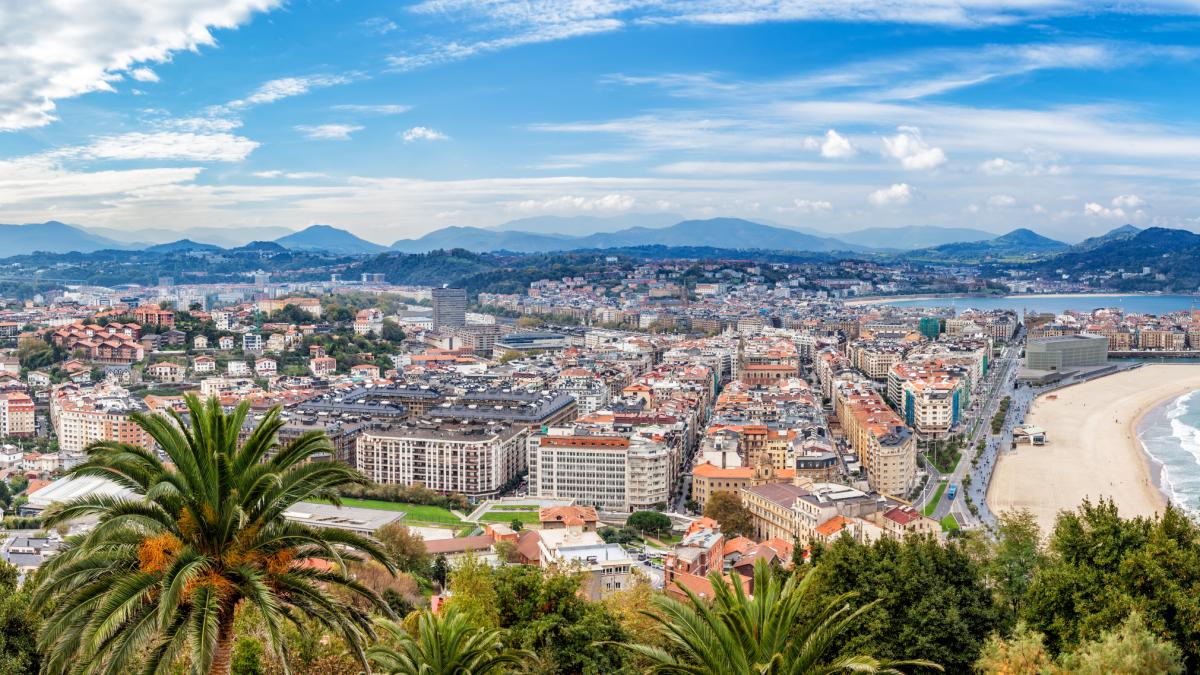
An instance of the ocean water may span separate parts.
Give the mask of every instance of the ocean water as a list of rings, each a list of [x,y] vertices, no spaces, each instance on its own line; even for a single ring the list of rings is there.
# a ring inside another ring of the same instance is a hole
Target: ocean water
[[[1167,402],[1148,412],[1143,418],[1138,432],[1138,436],[1148,454],[1162,466],[1160,485],[1171,501],[1195,515],[1200,515],[1200,391],[1194,391]]]

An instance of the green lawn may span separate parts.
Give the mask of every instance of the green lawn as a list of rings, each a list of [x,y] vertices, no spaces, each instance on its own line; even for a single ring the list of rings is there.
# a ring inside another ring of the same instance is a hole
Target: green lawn
[[[539,514],[530,512],[516,511],[499,512],[494,510],[490,510],[478,518],[482,522],[509,523],[515,519],[524,524],[534,524],[539,522]]]
[[[946,531],[956,531],[960,529],[960,525],[952,514],[949,514],[940,521],[942,529]]]
[[[404,521],[424,522],[429,523],[459,525],[462,521],[450,511],[442,507],[365,499],[343,498],[341,501],[344,506],[373,509],[405,512]]]
[[[922,510],[923,515],[930,517],[934,512],[947,486],[947,481],[939,481],[938,487],[935,490],[933,497]]]

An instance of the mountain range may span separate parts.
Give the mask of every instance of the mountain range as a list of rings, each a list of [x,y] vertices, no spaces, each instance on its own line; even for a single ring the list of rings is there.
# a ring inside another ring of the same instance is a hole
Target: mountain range
[[[1048,255],[1065,251],[1071,247],[1066,243],[1045,237],[1026,228],[1018,228],[1006,234],[993,238],[979,241],[950,243],[928,248],[909,251],[903,255],[917,259],[925,259],[939,261],[979,262],[984,261],[1009,260]]]
[[[514,221],[494,228],[446,227],[415,239],[402,239],[387,247],[329,225],[315,225],[272,238],[253,239],[260,244],[307,252],[325,252],[337,255],[369,255],[385,252],[420,253],[438,250],[463,249],[479,252],[537,253],[658,247],[666,254],[673,248],[697,250],[756,250],[823,254],[840,253],[882,258],[906,257],[916,260],[969,262],[1036,260],[1068,252],[1086,252],[1113,242],[1131,241],[1143,231],[1128,225],[1072,246],[1021,228],[999,236],[977,229],[924,226],[861,229],[835,236],[815,230],[800,230],[734,218],[686,220],[664,225],[665,219],[580,217],[568,218],[545,216]],[[104,235],[115,232],[104,228],[85,228],[52,221],[25,225],[0,225],[0,250],[12,256],[36,252],[91,252],[99,250],[214,251],[233,248],[228,242],[246,245],[245,236],[275,233],[283,228],[247,228],[242,236],[222,235],[223,245],[206,238],[219,228],[200,228],[175,231],[175,240],[153,243],[131,240],[148,232],[158,239],[165,230],[141,230],[120,233],[122,238]],[[578,235],[562,233],[592,228],[607,229]],[[557,232],[530,232],[523,227],[544,230],[559,228]],[[630,222],[645,223],[629,227],[619,227]]]
[[[735,218],[716,218],[704,220],[685,220],[666,227],[635,226],[610,232],[597,232],[583,236],[576,236],[464,227],[442,228],[417,239],[399,240],[391,245],[392,250],[408,253],[418,253],[450,248],[461,248],[478,252],[500,250],[524,253],[615,248],[652,245],[673,246],[707,246],[729,249],[797,250],[823,252],[837,251],[864,252],[871,249],[827,236],[820,236],[792,229],[773,226]]]

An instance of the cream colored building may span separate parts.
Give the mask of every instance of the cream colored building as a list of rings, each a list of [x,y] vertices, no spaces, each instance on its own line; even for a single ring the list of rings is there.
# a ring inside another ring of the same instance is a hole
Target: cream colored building
[[[903,496],[914,488],[916,481],[916,448],[913,433],[869,384],[862,382],[841,381],[835,393],[835,412],[844,432],[868,473],[868,480],[872,489],[886,495]]]
[[[117,385],[101,384],[92,387],[80,387],[76,385],[63,385],[55,389],[50,395],[50,418],[62,451],[69,453],[80,453],[94,441],[109,440],[152,448],[152,439],[130,417],[131,412],[146,411],[145,404]]]
[[[473,500],[497,496],[504,485],[517,476],[525,467],[525,450],[530,427],[520,424],[487,424],[481,423],[420,424],[413,426],[400,426],[381,430],[367,429],[355,441],[355,467],[370,480],[377,483],[408,485],[420,484],[439,492],[464,494]]]
[[[33,400],[26,394],[22,392],[9,392],[0,395],[0,436],[11,437],[29,437],[34,435],[36,431],[36,425],[35,406]]]
[[[638,436],[630,437],[615,435],[577,435],[572,427],[550,428],[547,434],[533,437],[530,442],[528,460],[530,494],[536,497],[574,499],[578,503],[606,511],[627,512],[649,509],[668,502],[672,476],[672,454],[668,446]]]

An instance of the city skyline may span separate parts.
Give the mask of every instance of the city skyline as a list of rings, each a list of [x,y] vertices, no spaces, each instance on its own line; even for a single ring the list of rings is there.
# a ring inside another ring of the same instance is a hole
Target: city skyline
[[[834,232],[872,226],[930,225],[976,227],[1000,233],[1021,225],[1070,242],[1127,223],[1197,229],[1195,183],[1200,173],[1200,133],[1190,119],[1200,50],[1194,46],[1200,8],[1191,3],[1149,2],[1105,6],[1057,0],[968,4],[855,2],[467,2],[447,0],[369,7],[262,0],[212,0],[171,8],[118,2],[80,13],[50,2],[36,7],[0,4],[0,11],[25,26],[0,52],[7,83],[0,91],[0,196],[8,223],[49,220],[123,229],[331,224],[384,244],[451,225],[488,226],[527,216],[670,213],[692,218],[727,216]]]

